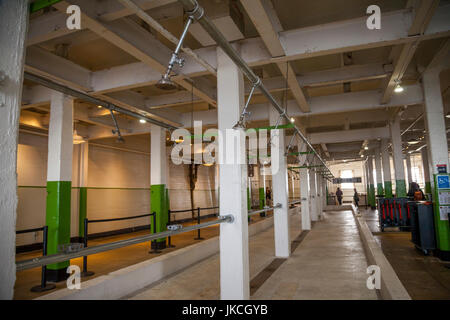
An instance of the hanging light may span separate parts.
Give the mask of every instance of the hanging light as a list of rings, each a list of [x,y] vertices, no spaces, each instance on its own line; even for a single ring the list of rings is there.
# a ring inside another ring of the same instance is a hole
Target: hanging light
[[[366,146],[365,145],[364,150],[368,150],[369,148],[370,147]]]
[[[291,117],[290,120],[291,123],[294,123],[295,121],[294,117]]]
[[[145,119],[141,119],[138,121],[142,124],[145,124],[147,121]]]
[[[396,82],[396,85],[394,89],[394,92],[399,93],[403,92],[404,90],[404,88],[400,85],[400,81],[398,79]]]
[[[81,144],[86,142],[82,136],[78,135],[76,130],[74,130],[73,137],[73,144]]]

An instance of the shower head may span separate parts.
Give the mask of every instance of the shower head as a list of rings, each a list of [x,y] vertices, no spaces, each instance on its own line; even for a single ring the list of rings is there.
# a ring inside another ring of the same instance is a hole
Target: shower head
[[[173,90],[177,88],[176,84],[173,82],[167,74],[166,74],[162,76],[162,77],[158,82],[156,85],[156,87],[162,90]]]

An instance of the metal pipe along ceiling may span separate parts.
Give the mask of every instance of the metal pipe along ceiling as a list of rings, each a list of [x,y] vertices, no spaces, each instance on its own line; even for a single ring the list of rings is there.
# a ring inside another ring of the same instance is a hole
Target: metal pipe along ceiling
[[[182,3],[188,14],[193,16],[195,20],[197,20],[205,30],[239,68],[244,73],[254,86],[258,87],[264,95],[277,110],[281,116],[283,116],[289,123],[290,118],[284,110],[270,93],[259,78],[239,55],[213,23],[209,19],[204,13],[204,9],[199,4],[196,0],[177,0]],[[296,126],[294,126],[295,131],[314,153],[318,160],[323,164],[330,174],[332,176],[331,172],[321,157],[306,138]]]
[[[91,103],[101,106],[111,111],[116,111],[120,113],[128,115],[135,118],[145,120],[150,123],[169,129],[177,129],[177,127],[171,125],[148,117],[140,114],[104,101],[87,94],[70,88],[59,84],[42,77],[32,74],[28,72],[24,72],[24,77],[27,79],[40,84],[44,86],[54,90]]]

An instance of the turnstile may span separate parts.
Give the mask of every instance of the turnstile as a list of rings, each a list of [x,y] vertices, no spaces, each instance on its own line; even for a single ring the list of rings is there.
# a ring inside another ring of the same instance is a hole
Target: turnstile
[[[398,227],[402,230],[409,230],[411,223],[410,224],[411,218],[410,211],[407,205],[408,201],[408,198],[379,198],[378,200],[379,222],[381,231],[384,231],[384,228],[389,227]]]

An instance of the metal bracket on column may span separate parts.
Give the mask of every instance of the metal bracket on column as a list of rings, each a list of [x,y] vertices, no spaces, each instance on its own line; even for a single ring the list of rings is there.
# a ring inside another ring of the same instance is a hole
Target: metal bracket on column
[[[233,127],[233,129],[242,128],[246,128],[246,120],[247,116],[249,116],[252,114],[249,112],[247,112],[247,109],[250,101],[256,88],[261,84],[261,81],[258,77],[258,81],[255,83],[254,83],[252,87],[249,95],[247,99],[246,103],[238,121]]]
[[[288,156],[289,152],[290,151],[292,147],[291,145],[293,141],[294,137],[295,138],[296,133],[295,131],[291,138],[286,151],[285,154],[285,156]]]
[[[218,218],[222,220],[226,220],[228,224],[229,223],[233,223],[235,219],[234,220],[234,216],[230,214],[231,215],[219,215]]]
[[[124,140],[121,134],[120,129],[117,122],[116,118],[113,112],[114,107],[111,107],[109,110],[111,115],[116,129],[114,130],[113,128],[112,133],[115,134],[117,133],[118,137],[117,142],[123,143],[124,141]]]

